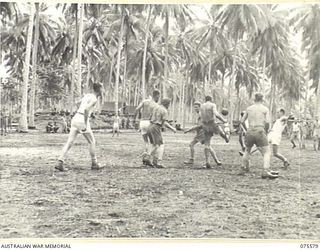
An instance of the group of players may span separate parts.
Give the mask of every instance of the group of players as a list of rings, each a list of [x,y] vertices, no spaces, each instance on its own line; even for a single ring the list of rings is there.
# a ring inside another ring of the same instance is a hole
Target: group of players
[[[270,167],[271,147],[274,156],[281,160],[285,169],[290,165],[287,159],[279,153],[279,147],[281,140],[283,131],[287,124],[288,118],[285,114],[285,110],[281,109],[277,111],[277,119],[271,128],[270,126],[269,111],[267,107],[263,105],[263,95],[260,93],[255,93],[254,104],[248,107],[242,115],[240,123],[240,143],[242,146],[242,165],[240,174],[246,174],[249,170],[249,160],[252,153],[257,150],[263,155],[263,169],[261,177],[272,179],[278,178],[278,172],[271,171]],[[160,99],[160,92],[154,89],[152,96],[142,101],[135,111],[135,119],[140,112],[140,122],[139,126],[145,145],[145,151],[142,157],[142,161],[144,165],[156,168],[165,168],[162,162],[164,153],[164,145],[162,135],[162,130],[165,127],[176,133],[176,129],[168,123],[168,109],[170,105],[170,100],[165,98],[158,103]],[[228,144],[230,137],[230,132],[229,125],[226,118],[227,112],[220,114],[217,109],[210,96],[206,96],[203,105],[199,102],[194,102],[194,108],[198,116],[197,125],[184,132],[196,131],[196,135],[190,144],[190,159],[185,164],[194,164],[194,146],[198,143],[204,144],[205,168],[211,168],[210,159],[210,154],[218,167],[222,165],[211,145],[211,139],[214,134],[219,134]],[[99,84],[93,84],[93,93],[87,94],[82,98],[80,106],[74,117],[72,118],[69,136],[55,167],[58,171],[65,171],[64,162],[67,154],[78,134],[83,134],[89,144],[89,149],[92,161],[91,169],[101,169],[102,167],[97,161],[95,150],[95,140],[90,125],[89,118],[98,100],[102,98],[102,86]],[[218,123],[218,119],[222,122],[222,126]],[[255,150],[252,150],[255,145]]]

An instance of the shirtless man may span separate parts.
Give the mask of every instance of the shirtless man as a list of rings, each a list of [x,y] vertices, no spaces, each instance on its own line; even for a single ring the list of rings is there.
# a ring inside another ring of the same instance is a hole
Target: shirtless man
[[[211,168],[210,162],[209,159],[210,153],[213,158],[218,166],[221,166],[222,164],[218,159],[215,152],[211,146],[210,144],[211,140],[212,137],[215,132],[219,130],[216,119],[218,118],[220,120],[224,123],[226,123],[227,122],[217,110],[216,106],[212,101],[212,97],[210,96],[206,96],[205,99],[205,103],[201,105],[200,113],[201,117],[202,127],[204,131],[204,142],[205,148],[204,150],[206,162],[205,168]]]
[[[144,100],[139,104],[134,113],[134,125],[137,116],[140,111],[141,113],[141,117],[139,127],[142,136],[145,144],[145,152],[148,152],[149,142],[147,132],[148,128],[150,125],[150,121],[152,113],[154,109],[154,108],[158,106],[158,102],[160,98],[160,91],[158,90],[154,90],[152,94],[152,98],[149,98]]]
[[[78,134],[82,134],[85,138],[89,144],[89,150],[91,157],[92,163],[91,167],[94,171],[102,168],[97,162],[96,154],[95,149],[96,151],[96,143],[90,124],[89,119],[93,111],[95,106],[100,99],[101,101],[102,95],[102,85],[94,83],[93,86],[93,93],[87,94],[82,97],[80,106],[73,118],[72,117],[70,131],[67,142],[63,148],[61,156],[59,158],[55,168],[60,171],[65,171],[67,170],[63,165],[66,158],[68,152],[72,146]]]
[[[243,125],[248,118],[249,127],[246,133],[245,138],[245,143],[246,149],[242,161],[242,170],[240,174],[244,174],[249,171],[249,161],[251,149],[255,145],[262,154],[263,156],[263,170],[262,177],[263,179],[268,178],[273,179],[278,177],[278,175],[274,173],[270,172],[270,150],[267,137],[266,131],[268,131],[270,125],[269,120],[269,109],[263,105],[263,94],[259,93],[256,93],[255,96],[254,104],[248,107],[244,115],[241,119],[241,122]]]

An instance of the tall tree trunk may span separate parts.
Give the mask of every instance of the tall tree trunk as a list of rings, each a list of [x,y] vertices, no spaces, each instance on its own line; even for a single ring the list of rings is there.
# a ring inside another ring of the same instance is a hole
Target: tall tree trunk
[[[261,86],[261,92],[264,93],[265,93],[265,78],[267,77],[266,74],[266,60],[267,54],[264,55],[263,66],[262,70],[263,76],[263,78]]]
[[[229,119],[230,125],[232,128],[233,120],[233,113],[231,110],[232,104],[231,95],[232,89],[235,85],[236,69],[236,64],[237,50],[238,38],[238,34],[236,37],[233,54],[233,58],[232,73],[228,88],[228,101]]]
[[[270,121],[273,121],[275,111],[274,113],[274,110],[276,94],[276,87],[274,79],[272,77],[271,82],[270,96],[269,107],[270,117]]]
[[[76,63],[77,51],[78,33],[78,12],[76,8],[76,16],[75,14],[76,19],[76,23],[75,27],[76,27],[74,38],[73,52],[72,61],[72,72],[70,89],[70,93],[69,102],[70,112],[72,113],[74,109],[74,94],[76,75]]]
[[[168,73],[169,73],[168,69],[168,65],[169,47],[169,9],[167,6],[166,10],[165,23],[165,59],[164,72],[164,76],[165,78],[163,83],[162,84],[162,98],[166,98],[167,97],[166,88],[168,84]]]
[[[84,87],[84,92],[86,92],[86,94],[89,90],[90,81],[90,77],[91,73],[90,74],[91,70],[91,61],[90,57],[88,57],[87,68],[87,74],[86,83]]]
[[[83,29],[83,19],[84,5],[80,3],[81,4],[78,4],[79,19],[78,44],[78,76],[77,91],[78,97],[81,97],[82,93],[82,69],[81,71],[82,65],[82,47]]]
[[[37,56],[38,50],[39,30],[39,3],[35,3],[35,9],[36,7],[35,15],[35,19],[34,38],[32,56],[32,80],[30,88],[30,93],[29,114],[29,125],[33,127],[35,126],[34,118],[35,108],[35,96],[37,79]]]
[[[184,81],[183,85],[182,98],[182,126],[184,130],[185,126],[185,122],[186,110],[186,103],[185,98],[186,92],[185,94],[186,90],[186,85]],[[186,81],[188,78],[187,76],[187,78]]]
[[[124,30],[124,20],[125,16],[122,9],[121,21],[120,34],[118,43],[117,60],[117,68],[116,75],[115,94],[115,108],[116,116],[118,116],[118,112],[119,108],[118,106],[119,98],[119,85],[120,67],[121,57],[121,53],[123,42],[122,42]]]
[[[179,97],[179,101],[178,116],[179,122],[183,121],[182,120],[182,113],[183,97],[183,78],[180,73],[179,78],[180,85],[180,89],[179,93],[180,93]]]
[[[105,94],[109,93],[109,94],[111,93],[111,89],[113,84],[112,83],[113,69],[114,63],[114,59],[112,58],[110,67],[109,78],[109,86],[105,89],[109,89],[109,91],[104,93],[107,93]],[[111,99],[106,96],[107,97],[105,98],[110,100]]]
[[[142,99],[145,99],[146,87],[146,67],[147,51],[149,35],[150,19],[153,7],[151,6],[153,5],[148,5],[149,8],[148,13],[146,32],[144,44],[143,60],[142,69]]]
[[[28,27],[28,31],[26,49],[25,64],[24,62],[23,76],[22,95],[21,110],[19,124],[19,131],[23,132],[27,132],[28,128],[27,110],[28,92],[29,73],[30,61],[31,52],[32,40],[33,33],[34,11],[34,4],[30,2],[30,10]]]
[[[174,85],[173,88],[173,92],[172,90],[173,94],[172,92],[173,96],[172,101],[172,106],[171,104],[172,109],[171,116],[172,120],[175,120],[175,116],[176,102],[176,89]]]
[[[127,66],[128,50],[128,38],[127,31],[126,36],[126,40],[124,52],[124,61],[123,78],[122,95],[122,100],[126,102],[127,104],[126,98],[127,76]]]
[[[310,75],[308,72],[307,77],[307,79],[305,85],[305,99],[304,114],[304,119],[308,118],[307,117],[308,100],[308,95],[309,85]]]
[[[319,74],[318,83],[317,92],[316,103],[317,101],[317,106],[315,110],[316,111],[315,113],[318,117],[319,119],[320,117],[320,72]]]
[[[131,105],[132,101],[131,103],[131,97],[132,85],[132,81],[129,82],[128,95],[128,102],[129,104],[127,105]]]

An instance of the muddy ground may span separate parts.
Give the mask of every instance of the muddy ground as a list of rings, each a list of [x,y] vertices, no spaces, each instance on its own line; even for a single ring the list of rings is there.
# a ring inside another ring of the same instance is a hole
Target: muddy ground
[[[100,132],[96,133],[98,158],[105,168],[99,171],[91,171],[86,141],[80,136],[70,152],[67,164],[71,171],[66,172],[56,172],[53,167],[64,143],[67,138],[67,134],[46,134],[39,132],[24,134],[14,133],[0,139],[0,238],[41,237],[77,238],[84,237],[125,237],[162,238],[166,237],[219,238],[292,239],[320,239],[320,187],[319,183],[320,153],[312,150],[311,141],[307,146],[307,150],[291,149],[289,141],[285,140],[280,149],[292,163],[288,170],[281,170],[281,162],[273,157],[271,162],[274,169],[280,171],[280,178],[276,180],[264,180],[260,179],[261,169],[261,156],[256,152],[251,158],[251,173],[243,177],[238,175],[240,164],[239,148],[236,135],[228,145],[215,135],[213,143],[218,155],[224,163],[223,167],[208,170],[201,167],[203,163],[203,149],[201,145],[196,146],[196,158],[194,167],[186,166],[182,163],[189,155],[188,144],[194,135],[165,133],[166,148],[165,161],[166,169],[153,169],[141,167],[140,158],[143,148],[142,139],[139,134],[131,131],[121,134],[119,138]]]

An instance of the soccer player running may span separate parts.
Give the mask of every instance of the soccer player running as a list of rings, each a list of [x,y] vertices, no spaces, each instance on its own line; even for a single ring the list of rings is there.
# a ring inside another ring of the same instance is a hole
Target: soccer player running
[[[200,111],[201,117],[202,127],[204,131],[204,142],[205,148],[204,150],[206,163],[205,167],[207,168],[211,168],[211,167],[209,158],[211,153],[211,155],[218,166],[221,166],[222,164],[218,159],[216,154],[210,144],[211,140],[212,137],[215,132],[215,131],[219,131],[219,130],[216,119],[218,118],[220,120],[224,123],[226,123],[227,122],[217,110],[216,106],[217,105],[212,102],[212,97],[210,96],[206,96],[205,99],[205,103],[201,105]]]
[[[245,145],[246,147],[244,155],[242,159],[242,170],[240,174],[244,174],[249,171],[249,165],[250,153],[253,146],[256,145],[258,149],[263,155],[263,172],[261,177],[264,179],[267,178],[273,179],[278,177],[278,175],[270,171],[270,150],[269,146],[266,132],[269,128],[270,125],[269,120],[269,109],[263,105],[263,94],[259,93],[255,94],[254,104],[248,107],[244,115],[241,119],[241,122],[243,125],[248,118],[249,127],[246,133],[245,138]]]
[[[161,101],[161,105],[158,105],[153,111],[151,116],[150,125],[147,131],[147,135],[149,139],[151,144],[149,148],[148,153],[143,160],[146,165],[153,167],[160,168],[164,168],[164,165],[162,165],[163,156],[164,152],[164,145],[161,131],[163,126],[167,127],[175,133],[176,133],[176,129],[169,124],[167,120],[168,118],[168,110],[170,103],[170,99],[164,99]],[[150,161],[152,157],[152,162]]]
[[[284,156],[279,153],[278,148],[281,142],[282,136],[283,131],[287,125],[287,119],[288,119],[285,115],[285,109],[281,109],[277,111],[277,119],[274,124],[268,135],[268,140],[269,142],[272,146],[273,154],[276,158],[280,159],[283,163],[285,168],[286,168],[290,165],[288,161]]]
[[[195,102],[194,105],[194,109],[198,117],[197,118],[197,125],[185,131],[184,133],[187,133],[195,130],[196,132],[196,134],[194,138],[190,143],[189,145],[190,149],[190,158],[189,160],[184,162],[186,164],[193,164],[194,162],[194,146],[198,143],[204,144],[205,140],[204,130],[202,128],[202,124],[200,115],[200,111],[201,103],[199,102]]]
[[[319,122],[318,118],[317,116],[313,124],[313,146],[315,151],[316,151],[320,150],[320,120]]]
[[[141,117],[139,125],[139,128],[145,144],[145,152],[148,152],[149,145],[149,141],[147,133],[148,128],[150,125],[150,119],[154,108],[158,106],[158,102],[160,98],[160,91],[158,90],[154,90],[152,94],[152,98],[149,98],[144,100],[139,104],[134,113],[134,125],[137,116],[140,111],[141,113]]]
[[[93,110],[99,99],[101,100],[102,96],[102,84],[93,83],[93,93],[87,94],[81,99],[81,103],[79,108],[73,118],[72,118],[70,131],[67,143],[65,145],[63,148],[62,153],[58,160],[58,164],[54,168],[60,171],[65,171],[67,170],[63,165],[66,158],[67,154],[76,138],[79,133],[83,134],[83,135],[89,144],[89,150],[91,157],[92,162],[91,169],[96,170],[103,168],[97,163],[96,152],[95,154],[96,146],[95,139],[92,131],[90,125],[89,118],[92,114]]]

